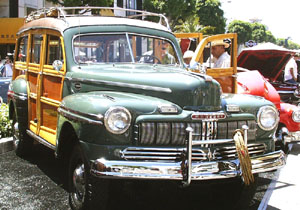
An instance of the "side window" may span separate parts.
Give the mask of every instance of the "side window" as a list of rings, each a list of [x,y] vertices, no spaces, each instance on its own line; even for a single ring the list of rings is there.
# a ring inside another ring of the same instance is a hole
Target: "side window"
[[[19,41],[18,52],[17,61],[26,62],[26,57],[28,45],[28,36],[24,36],[26,37],[21,37]]]
[[[50,65],[52,65],[55,60],[58,60],[63,61],[63,57],[62,48],[61,44],[60,37],[52,35],[48,35],[47,40],[48,40],[47,47],[46,60],[45,64]]]
[[[40,59],[42,44],[43,37],[42,35],[38,35],[34,34],[32,38],[31,49],[31,54],[30,63],[35,63],[39,64],[40,63]]]

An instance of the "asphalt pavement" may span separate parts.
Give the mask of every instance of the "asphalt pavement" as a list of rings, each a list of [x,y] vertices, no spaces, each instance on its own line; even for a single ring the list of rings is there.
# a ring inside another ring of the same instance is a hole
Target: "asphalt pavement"
[[[0,184],[0,209],[30,209],[55,207],[52,209],[68,209],[67,194],[61,181],[61,175],[56,172],[62,170],[57,167],[57,163],[54,158],[47,158],[53,156],[50,151],[37,150],[39,154],[31,159],[21,159],[14,155],[13,148],[12,138],[5,139],[0,139],[1,169]],[[291,150],[287,158],[287,163],[285,167],[273,173],[264,173],[260,175],[258,183],[259,188],[257,189],[254,198],[251,200],[259,202],[246,209],[272,210],[277,209],[299,209],[300,203],[299,194],[300,196],[300,181],[299,177],[300,167],[300,143],[296,143],[291,146]],[[146,196],[146,198],[141,200],[137,199],[136,202],[147,202],[151,196]],[[206,196],[207,193],[200,193],[201,197]],[[197,190],[190,194],[199,194]],[[39,170],[34,169],[34,165],[38,166]],[[166,193],[170,193],[169,188],[168,192],[163,192],[161,196]],[[214,192],[212,197],[216,197],[216,192]],[[175,199],[171,195],[169,199]],[[15,172],[11,172],[14,168]],[[224,200],[228,200],[225,196]],[[45,155],[45,152],[50,154]],[[198,209],[197,207],[191,209]],[[5,185],[1,183],[7,183]]]
[[[12,137],[8,137],[10,138],[4,138],[0,139],[0,154],[4,153],[8,151],[10,151],[14,149],[13,146],[13,144]]]
[[[291,150],[287,157],[287,162],[285,166],[281,169],[277,171],[275,177],[269,186],[268,190],[267,190],[259,208],[259,210],[274,210],[278,209],[283,210],[300,210],[300,180],[299,176],[300,172],[300,142],[291,144]]]

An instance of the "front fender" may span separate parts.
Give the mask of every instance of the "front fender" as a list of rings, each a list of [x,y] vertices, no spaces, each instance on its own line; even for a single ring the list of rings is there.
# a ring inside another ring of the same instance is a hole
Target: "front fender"
[[[74,129],[80,141],[98,144],[129,144],[132,133],[132,129],[128,129],[128,131],[123,134],[118,135],[107,132],[104,125],[104,117],[106,112],[110,107],[117,106],[122,106],[129,110],[132,116],[131,128],[135,121],[136,117],[142,114],[147,115],[158,113],[158,105],[163,104],[172,104],[168,101],[164,100],[158,98],[135,94],[119,92],[101,91],[93,91],[95,92],[81,93],[70,95],[64,98],[58,110],[58,123],[57,136],[60,136],[61,129],[65,123],[70,123]],[[57,139],[57,144],[59,144],[59,139]],[[180,110],[180,107],[176,107]]]
[[[21,75],[11,82],[8,93],[9,114],[10,119],[12,119],[14,113],[16,114],[19,124],[20,128],[26,128],[28,123],[28,108],[27,87],[27,82],[25,78],[25,75]]]
[[[280,123],[284,124],[287,129],[291,132],[295,132],[300,131],[300,123],[295,122],[292,118],[292,114],[294,110],[298,110],[299,108],[296,106],[291,104],[285,103],[281,103],[280,106]]]
[[[277,109],[273,103],[260,96],[256,96],[243,94],[223,94],[222,97],[222,106],[225,111],[227,109],[227,105],[235,105],[239,106],[241,114],[242,113],[250,113],[255,117],[256,123],[257,121],[257,114],[259,110],[262,106],[272,106]],[[258,125],[257,127],[257,137],[260,138],[267,138],[271,136],[275,133],[276,130],[276,126],[273,130],[269,131],[262,130]],[[251,106],[248,105],[252,104],[251,105]]]

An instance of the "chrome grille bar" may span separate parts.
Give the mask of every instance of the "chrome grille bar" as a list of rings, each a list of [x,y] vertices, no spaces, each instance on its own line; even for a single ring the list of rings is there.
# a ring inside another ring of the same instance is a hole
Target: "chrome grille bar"
[[[168,160],[176,162],[180,160],[182,153],[186,148],[173,148],[167,147],[169,148],[151,147],[129,147],[121,151],[121,158],[128,160],[145,160],[143,161],[152,160],[163,161]],[[211,160],[217,160],[228,159],[237,157],[235,146],[229,146],[216,148],[214,150],[215,159]],[[266,150],[266,144],[259,144],[255,143],[253,144],[248,144],[249,155],[252,156],[264,154]],[[204,161],[208,160],[208,152],[198,148],[192,148],[192,161]]]
[[[248,141],[254,140],[256,135],[256,123],[253,119],[248,121],[230,121],[226,122],[210,121],[188,122],[189,123],[179,122],[143,122],[136,125],[137,129],[137,143],[140,145],[185,145],[185,128],[190,127],[194,130],[193,135],[193,141],[200,141],[196,143],[202,147],[208,147],[212,144],[211,140],[215,140],[217,139],[220,141],[228,139],[232,139],[234,131],[237,129],[242,129],[242,125],[246,125],[250,128],[247,130],[248,136]],[[224,143],[229,143],[225,141]]]

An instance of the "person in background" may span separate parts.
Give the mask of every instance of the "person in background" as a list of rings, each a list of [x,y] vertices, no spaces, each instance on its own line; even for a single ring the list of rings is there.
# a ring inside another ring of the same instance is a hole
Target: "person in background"
[[[212,42],[211,43],[211,57],[209,58],[208,59],[206,63],[207,67],[214,68],[226,68],[230,67],[230,56],[226,51],[226,50],[229,46],[230,45],[222,40],[217,40]]]
[[[183,58],[186,69],[187,68],[191,67],[190,66],[190,62],[194,54],[194,52],[190,50],[188,50],[184,53]]]
[[[158,56],[161,60],[161,63],[164,64],[174,64],[175,62],[174,56],[173,56],[168,52],[170,45],[168,42],[164,41],[162,41],[162,46]]]
[[[297,64],[295,60],[295,59],[294,55],[288,62],[285,67],[284,76],[284,81],[290,83],[296,84],[297,82],[297,76],[298,72],[297,68]]]
[[[13,74],[12,67],[12,63],[9,57],[7,55],[6,58],[3,71],[3,77],[12,77],[12,72]]]

